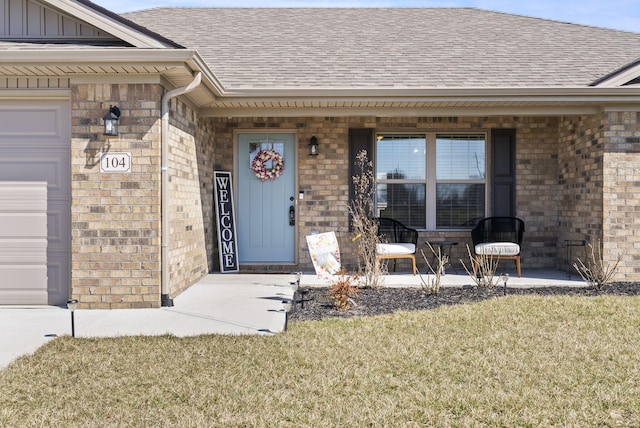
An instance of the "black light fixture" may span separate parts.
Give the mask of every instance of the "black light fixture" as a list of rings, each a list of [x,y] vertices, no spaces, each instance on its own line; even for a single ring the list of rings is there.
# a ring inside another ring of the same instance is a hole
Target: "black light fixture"
[[[103,135],[110,136],[118,136],[118,124],[119,118],[121,114],[120,109],[116,106],[110,106],[107,114],[103,117],[104,123],[104,130]]]
[[[74,312],[77,306],[79,300],[73,299],[67,301],[67,307],[71,313],[71,327],[72,337],[76,338],[75,337],[75,329],[74,316]]]
[[[507,273],[502,273],[500,276],[500,280],[502,280],[503,281],[504,289],[503,289],[505,297],[507,294],[507,283],[509,279],[509,274]]]
[[[284,331],[288,331],[289,312],[290,313],[292,309],[292,301],[290,300],[282,300],[282,306],[283,310],[285,313],[285,318]]]
[[[310,143],[309,144],[310,150],[309,154],[312,156],[314,156],[318,155],[318,141],[316,137],[314,136],[313,135],[310,139]]]

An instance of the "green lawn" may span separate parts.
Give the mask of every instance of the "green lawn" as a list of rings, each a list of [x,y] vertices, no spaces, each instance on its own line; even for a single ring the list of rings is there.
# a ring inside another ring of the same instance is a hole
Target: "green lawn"
[[[0,426],[86,426],[155,427],[159,426],[316,427],[370,427],[415,426],[560,427],[640,426],[640,297],[568,297],[508,296],[479,303],[376,317],[293,323],[286,335],[241,337],[209,336],[182,339],[173,337],[101,339],[58,338],[31,356],[19,359],[0,373]]]

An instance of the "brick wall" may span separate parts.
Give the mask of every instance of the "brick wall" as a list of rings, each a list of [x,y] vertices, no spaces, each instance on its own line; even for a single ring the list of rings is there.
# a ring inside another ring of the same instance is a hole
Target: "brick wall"
[[[565,117],[560,121],[558,158],[559,172],[558,181],[560,198],[558,246],[562,250],[558,254],[561,266],[565,269],[569,269],[569,264],[567,260],[567,251],[565,240],[584,240],[588,242],[602,239],[603,209],[603,138],[601,126],[601,118],[597,116],[581,116],[579,117]],[[577,257],[585,260],[585,248],[574,247],[571,264],[575,263]]]
[[[354,247],[348,232],[348,134],[349,128],[373,128],[379,131],[488,131],[494,128],[517,128],[517,215],[527,221],[522,263],[525,268],[551,268],[557,265],[558,239],[557,221],[559,198],[557,190],[558,164],[558,119],[543,117],[386,118],[364,117],[302,117],[298,118],[258,118],[210,119],[215,135],[216,156],[215,167],[233,171],[234,129],[253,129],[257,132],[263,132],[267,129],[295,129],[297,133],[298,155],[298,188],[305,191],[305,199],[298,202],[298,240],[299,268],[311,269],[311,262],[308,254],[305,237],[313,231],[337,231],[344,263],[350,265],[355,263]],[[424,249],[426,239],[455,239],[461,244],[454,248],[453,259],[468,259],[465,244],[470,243],[470,232],[421,232],[419,244]],[[308,156],[308,144],[310,136],[317,136],[319,143],[319,155],[315,157]],[[291,271],[290,266],[269,267],[274,270]]]
[[[603,238],[606,258],[613,260],[620,254],[625,264],[620,273],[626,278],[639,278],[636,253],[639,248],[636,194],[640,161],[640,120],[637,113],[615,112],[583,117],[493,117],[397,118],[353,117],[244,118],[224,119],[199,118],[190,106],[176,99],[171,101],[169,166],[170,180],[170,294],[172,298],[218,266],[213,197],[213,170],[234,170],[234,130],[296,130],[298,157],[298,186],[306,195],[298,205],[298,266],[255,266],[261,270],[287,271],[312,268],[304,237],[314,231],[337,231],[345,265],[353,267],[357,260],[348,230],[348,133],[350,128],[371,128],[380,131],[487,131],[498,128],[516,128],[517,147],[517,215],[526,221],[523,268],[566,268],[564,239]],[[86,308],[158,307],[160,303],[160,101],[163,90],[159,85],[119,84],[115,85],[72,85],[72,295]],[[121,174],[100,173],[98,153],[105,151],[132,153],[132,172]],[[425,249],[426,239],[460,241],[451,258],[467,260],[466,244],[470,244],[469,232],[422,232],[418,244]],[[121,107],[120,137],[102,137],[102,118],[111,104]],[[308,156],[309,137],[316,136],[320,144],[318,157]],[[425,262],[419,259],[420,270],[425,270]]]
[[[603,206],[603,258],[610,263],[614,263],[618,256],[622,257],[617,279],[640,280],[640,200],[638,196],[640,185],[640,112],[632,112],[611,112],[603,114],[601,127],[604,141],[603,172],[603,191],[604,195]]]
[[[640,257],[640,219],[638,215],[640,208],[637,197],[640,181],[640,114],[636,112],[608,112],[598,116],[566,117],[560,123],[559,165],[560,169],[559,181],[561,197],[558,246],[564,246],[564,239],[579,239],[594,244],[601,242],[603,259],[610,263],[615,263],[617,256],[622,257],[616,280],[638,280],[640,276],[638,264]],[[574,263],[577,256],[584,260],[587,256],[582,248],[576,248],[573,255]],[[558,255],[565,263],[567,251]]]
[[[82,308],[110,308],[159,307],[160,281],[160,140],[160,99],[162,92],[161,86],[140,84],[88,85],[72,85],[72,231],[72,297],[78,299]],[[132,156],[131,172],[126,173],[101,173],[98,162],[100,152],[130,152]],[[111,104],[118,105],[122,112],[119,137],[106,137],[102,135],[103,123],[102,118]]]
[[[160,172],[161,152],[160,127],[162,87],[158,85],[132,84],[74,85],[72,91],[72,297],[79,299],[82,308],[100,308],[160,307],[161,267],[161,177]],[[177,97],[170,102],[169,161],[169,294],[173,298],[208,273],[212,269],[215,237],[213,218],[213,133],[210,122],[199,120],[194,110]],[[101,173],[98,163],[100,152],[131,152],[132,165],[130,173]],[[122,112],[118,137],[103,137],[103,117],[110,105],[117,105]]]
[[[175,297],[189,286],[209,273],[212,265],[214,240],[213,207],[213,146],[210,139],[210,131],[207,127],[208,121],[199,121],[193,109],[175,97],[170,104],[169,163],[170,221],[169,254],[169,280],[171,297]]]

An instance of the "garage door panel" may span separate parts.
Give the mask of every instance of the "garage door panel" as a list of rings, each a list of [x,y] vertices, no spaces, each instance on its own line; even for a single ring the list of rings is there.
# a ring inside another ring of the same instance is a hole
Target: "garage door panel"
[[[37,226],[45,225],[46,254],[43,267],[37,267],[24,259],[29,251],[15,243],[10,243],[7,239],[31,237],[13,213],[13,209],[3,211],[0,217],[0,234],[5,230],[5,242],[0,249],[0,256],[7,249],[7,245],[13,245],[14,256],[5,258],[15,264],[0,263],[1,274],[0,304],[64,304],[68,298],[70,289],[71,193],[70,155],[71,151],[70,132],[70,103],[66,101],[5,101],[0,102],[0,182],[45,182],[47,195],[44,219],[38,220]],[[46,284],[44,290],[34,290],[32,285],[45,278]],[[11,284],[3,279],[10,277],[15,279]],[[23,221],[34,220],[25,214]],[[42,252],[37,259],[41,263]]]
[[[0,299],[6,303],[15,302],[20,299],[22,304],[44,304],[48,303],[47,252],[48,248],[47,233],[47,182],[0,182],[0,279]]]
[[[65,108],[61,105],[51,105],[45,108],[40,107],[28,102],[15,102],[11,103],[0,104],[0,121],[3,125],[0,131],[0,138],[15,139],[16,137],[21,138],[32,138],[45,139],[50,138],[56,140],[64,133],[61,128],[64,124]],[[24,123],[29,123],[29,128],[25,128]]]
[[[46,230],[47,220],[46,215],[44,216],[33,213],[26,213],[22,214],[18,213],[0,213],[0,237],[13,238],[20,238],[37,237],[40,230]]]
[[[0,181],[29,181],[37,179],[37,177],[48,177],[48,190],[50,199],[55,199],[57,195],[67,200],[68,194],[67,186],[70,182],[69,169],[64,167],[63,162],[69,162],[61,159],[51,159],[42,156],[59,156],[59,153],[43,153],[40,151],[38,157],[27,158],[23,156],[18,156],[10,151],[3,151],[0,161]]]
[[[70,224],[67,220],[67,212],[63,210],[52,211],[50,206],[47,216],[47,223],[49,244],[52,250],[61,249],[67,252],[68,238],[66,237],[70,236]]]
[[[49,299],[49,294],[46,288],[36,288],[30,287],[30,284],[38,283],[44,275],[45,279],[47,275],[47,266],[37,266],[21,265],[12,267],[0,266],[0,275],[8,280],[0,282],[0,294],[2,297],[3,304],[36,305],[41,305],[46,304]]]
[[[69,259],[67,254],[57,260],[55,256],[48,255],[47,271],[48,279],[48,298],[49,304],[56,305],[62,305],[69,299],[69,288],[68,284],[69,278]]]
[[[39,264],[46,265],[47,261],[47,239],[32,239],[28,240],[22,239],[10,239],[0,238],[0,263],[5,266],[12,264],[30,265]]]

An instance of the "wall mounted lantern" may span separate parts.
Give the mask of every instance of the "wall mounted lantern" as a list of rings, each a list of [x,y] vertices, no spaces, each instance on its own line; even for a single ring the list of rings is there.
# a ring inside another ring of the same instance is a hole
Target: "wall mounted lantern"
[[[110,136],[118,136],[118,124],[119,118],[121,114],[120,109],[116,106],[110,106],[107,114],[103,117],[104,123],[104,130],[103,135]]]
[[[314,156],[318,155],[318,141],[316,137],[314,136],[313,135],[310,139],[309,147],[310,149],[309,155]]]

